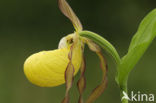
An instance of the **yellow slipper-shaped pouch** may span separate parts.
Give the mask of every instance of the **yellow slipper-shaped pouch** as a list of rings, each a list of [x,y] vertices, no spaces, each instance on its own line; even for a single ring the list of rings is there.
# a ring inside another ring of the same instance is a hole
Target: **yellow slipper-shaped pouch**
[[[24,72],[29,81],[36,85],[43,87],[51,87],[60,85],[66,82],[64,76],[66,68],[69,62],[68,53],[69,55],[70,48],[62,48],[64,49],[59,49],[48,51],[43,51],[32,55],[25,61],[24,66]],[[80,46],[76,46],[73,50],[74,51],[72,57],[72,62],[74,66],[75,71],[74,74],[75,75],[78,71],[80,67],[82,59],[82,55],[81,44]]]

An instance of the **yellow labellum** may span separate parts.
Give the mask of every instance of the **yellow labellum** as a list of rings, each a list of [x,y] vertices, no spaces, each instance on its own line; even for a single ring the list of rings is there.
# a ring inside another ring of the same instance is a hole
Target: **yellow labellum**
[[[65,81],[65,80],[64,76],[66,68],[69,62],[68,56],[70,49],[68,48],[62,48],[64,49],[59,49],[48,51],[44,51],[37,53],[36,53],[32,55],[25,61],[24,66],[24,72],[29,81],[36,85],[43,87],[51,87],[60,85],[64,83]],[[74,52],[72,58],[72,62],[74,66],[75,71],[74,74],[75,75],[78,71],[80,67],[82,59],[81,56],[82,55],[81,46],[78,46],[73,49]]]

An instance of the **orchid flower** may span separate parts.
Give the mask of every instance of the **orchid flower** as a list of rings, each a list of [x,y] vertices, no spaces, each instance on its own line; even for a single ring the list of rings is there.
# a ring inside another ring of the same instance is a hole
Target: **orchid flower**
[[[66,89],[65,96],[62,101],[61,103],[69,103],[69,92],[72,86],[73,80],[74,80],[74,76],[80,71],[80,77],[77,83],[78,89],[80,95],[79,98],[78,103],[92,103],[103,93],[107,86],[107,64],[105,59],[102,53],[101,48],[103,48],[113,59],[118,69],[118,74],[117,72],[116,80],[120,88],[121,92],[121,95],[123,95],[122,92],[127,93],[127,79],[128,75],[132,68],[125,69],[127,65],[123,65],[130,62],[129,58],[133,57],[136,61],[135,63],[140,59],[141,55],[136,60],[135,58],[139,55],[135,56],[127,56],[123,58],[125,59],[120,59],[120,57],[113,45],[110,43],[104,38],[97,34],[93,32],[83,30],[82,24],[67,2],[64,0],[58,0],[59,7],[61,11],[72,23],[75,29],[74,33],[69,34],[61,39],[58,46],[58,49],[46,51],[42,51],[31,55],[31,56],[27,58],[24,64],[24,72],[28,80],[32,83],[38,86],[43,87],[53,87],[61,85],[65,83],[66,85]],[[101,83],[94,89],[85,101],[84,102],[83,95],[86,86],[85,71],[86,67],[84,51],[85,49],[85,45],[88,45],[89,49],[94,52],[96,53],[99,58],[100,62],[100,66],[103,74]],[[135,43],[139,43],[134,41],[138,40],[134,37],[133,42]],[[123,103],[128,103],[128,101],[123,99]],[[155,15],[156,11],[152,11],[154,12],[149,15]],[[156,36],[154,35],[150,40],[152,40]],[[145,30],[144,26],[140,26]],[[141,35],[140,32],[136,35]],[[147,22],[146,18],[144,22]],[[141,53],[143,54],[145,50]],[[132,55],[129,51],[128,53]],[[132,49],[133,45],[131,45]],[[135,66],[131,65],[131,67]]]
[[[63,103],[68,103],[69,101],[69,91],[72,85],[73,79],[75,74],[80,70],[81,74],[80,78],[77,84],[78,84],[78,88],[80,95],[79,99],[79,103],[83,103],[82,93],[84,92],[86,82],[84,74],[85,72],[85,66],[84,53],[83,55],[84,49],[84,45],[87,44],[92,51],[96,53],[101,61],[101,66],[103,73],[103,79],[101,84],[93,91],[89,97],[86,102],[89,103],[93,102],[96,98],[100,96],[106,87],[107,81],[106,75],[107,71],[106,62],[102,54],[100,47],[91,40],[87,38],[80,36],[79,31],[80,33],[83,29],[82,25],[78,18],[73,11],[69,5],[65,0],[59,0],[58,2],[60,10],[61,10],[64,15],[70,19],[75,29],[75,32],[66,36],[61,39],[57,50],[43,51],[36,53],[27,58],[27,59],[24,64],[24,72],[29,81],[36,85],[43,87],[52,87],[60,85],[66,83],[66,92],[65,97],[62,102]]]

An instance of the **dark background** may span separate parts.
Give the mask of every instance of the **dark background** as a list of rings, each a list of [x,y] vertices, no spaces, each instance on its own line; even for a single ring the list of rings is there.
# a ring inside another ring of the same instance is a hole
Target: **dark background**
[[[57,4],[57,0],[0,0],[0,103],[60,103],[64,96],[65,92],[65,85],[60,86],[51,88],[44,88],[38,87],[29,83],[25,76],[23,72],[23,64],[26,58],[30,55],[37,52],[44,50],[49,50],[56,49],[58,45],[60,39],[64,36],[74,31],[73,27],[69,20],[65,17],[62,14],[59,10]],[[134,34],[135,33],[140,22],[146,14],[156,7],[156,0],[67,0],[80,19],[83,25],[85,30],[93,31],[99,34],[104,37],[112,43],[116,47],[121,57],[126,53],[131,39]],[[154,41],[132,72],[129,77],[129,91],[138,91],[149,94],[152,93],[156,95],[156,74],[156,53],[156,41]],[[87,69],[86,73],[87,83],[87,88],[84,97],[87,98],[87,96],[94,87],[100,82],[101,78],[101,72],[99,66],[99,62],[97,56],[86,48],[85,50],[85,54],[87,62]],[[105,55],[109,65],[108,80],[109,80],[107,89],[104,93],[95,103],[120,103],[119,90],[117,85],[114,80],[116,69],[114,63],[106,53]],[[78,92],[76,86],[76,81],[78,80],[79,74],[75,77],[75,82],[71,91],[71,103],[77,103],[78,96]]]

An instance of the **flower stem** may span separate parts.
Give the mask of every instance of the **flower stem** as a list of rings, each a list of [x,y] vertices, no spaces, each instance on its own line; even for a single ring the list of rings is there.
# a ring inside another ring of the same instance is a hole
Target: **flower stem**
[[[112,56],[115,61],[117,65],[120,64],[120,57],[115,48],[115,47],[104,38],[101,36],[93,32],[87,31],[81,31],[79,32],[80,36],[85,37],[92,40],[93,41],[100,46],[105,50],[107,51],[105,52],[107,52]]]
[[[128,96],[127,86],[127,82],[124,86],[120,87],[120,96],[122,103],[128,103],[128,99],[124,99],[122,100],[123,95],[124,96],[123,92],[125,92]]]

